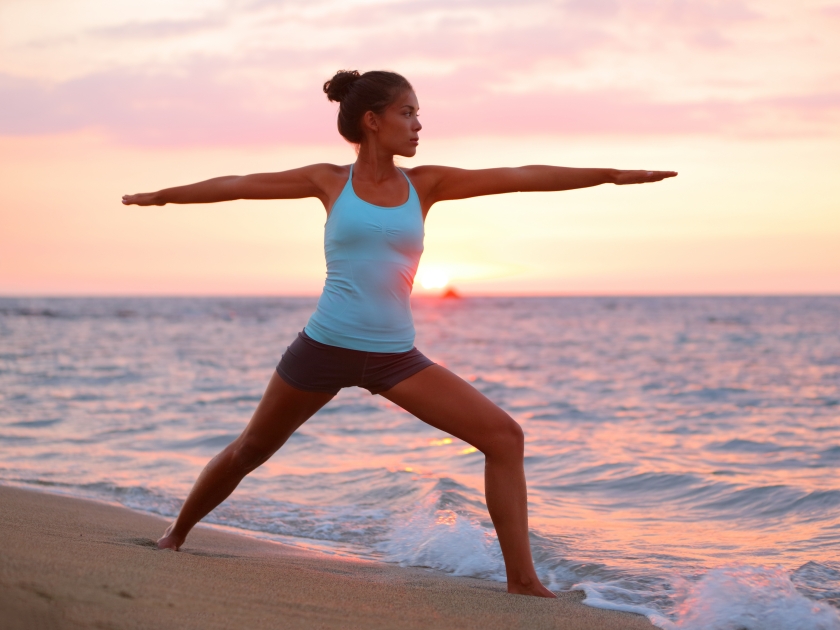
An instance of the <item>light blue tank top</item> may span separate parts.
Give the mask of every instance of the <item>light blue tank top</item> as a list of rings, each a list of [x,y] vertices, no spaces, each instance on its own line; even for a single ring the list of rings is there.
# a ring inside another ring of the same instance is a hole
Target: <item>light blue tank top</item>
[[[415,333],[410,307],[410,295],[419,260],[423,251],[424,223],[418,195],[404,172],[409,188],[408,200],[400,206],[390,207],[377,206],[360,199],[353,190],[353,169],[351,165],[350,175],[326,222],[324,242],[327,271],[326,281],[315,312],[305,326],[305,332],[313,339],[324,344],[357,350],[389,353],[409,351],[413,348]]]

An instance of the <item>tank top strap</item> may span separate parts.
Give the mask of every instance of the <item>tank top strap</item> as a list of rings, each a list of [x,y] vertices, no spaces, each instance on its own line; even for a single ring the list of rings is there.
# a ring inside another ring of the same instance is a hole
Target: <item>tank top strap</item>
[[[405,178],[409,186],[409,202],[413,196],[415,199],[419,199],[415,189],[410,179],[407,175],[402,169],[398,167],[398,169],[402,174]]]
[[[344,188],[343,192],[347,190],[349,188],[351,192],[355,194],[352,186],[353,174],[354,164],[350,164],[350,173],[347,181]]]

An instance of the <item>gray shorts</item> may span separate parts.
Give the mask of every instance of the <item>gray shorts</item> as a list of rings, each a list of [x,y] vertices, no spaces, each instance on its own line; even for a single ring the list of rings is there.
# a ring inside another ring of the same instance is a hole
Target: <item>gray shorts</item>
[[[361,351],[327,345],[314,340],[302,331],[282,356],[276,370],[279,376],[291,386],[301,390],[336,394],[343,387],[360,386],[375,394],[383,392],[434,363],[415,348],[403,353],[385,353]]]

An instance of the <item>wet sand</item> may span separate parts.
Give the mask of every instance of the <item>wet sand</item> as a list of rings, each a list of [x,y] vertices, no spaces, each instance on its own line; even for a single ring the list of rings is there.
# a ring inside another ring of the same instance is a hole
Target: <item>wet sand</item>
[[[649,630],[654,627],[642,616],[591,608],[582,604],[583,592],[562,593],[556,601],[507,594],[503,584],[467,578],[456,578],[425,570],[329,556],[209,528],[197,527],[181,552],[158,551],[153,543],[168,523],[162,519],[107,504],[0,486],[0,626],[6,630],[62,628],[126,629],[131,628],[180,629],[244,628],[337,629],[478,629]]]

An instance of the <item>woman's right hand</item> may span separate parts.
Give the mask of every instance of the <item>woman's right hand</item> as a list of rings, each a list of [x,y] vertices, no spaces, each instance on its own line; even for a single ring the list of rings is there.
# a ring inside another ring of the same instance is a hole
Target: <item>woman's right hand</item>
[[[122,203],[125,205],[133,205],[146,206],[155,205],[162,206],[166,203],[157,199],[157,193],[137,193],[139,194],[127,195],[122,196]]]

